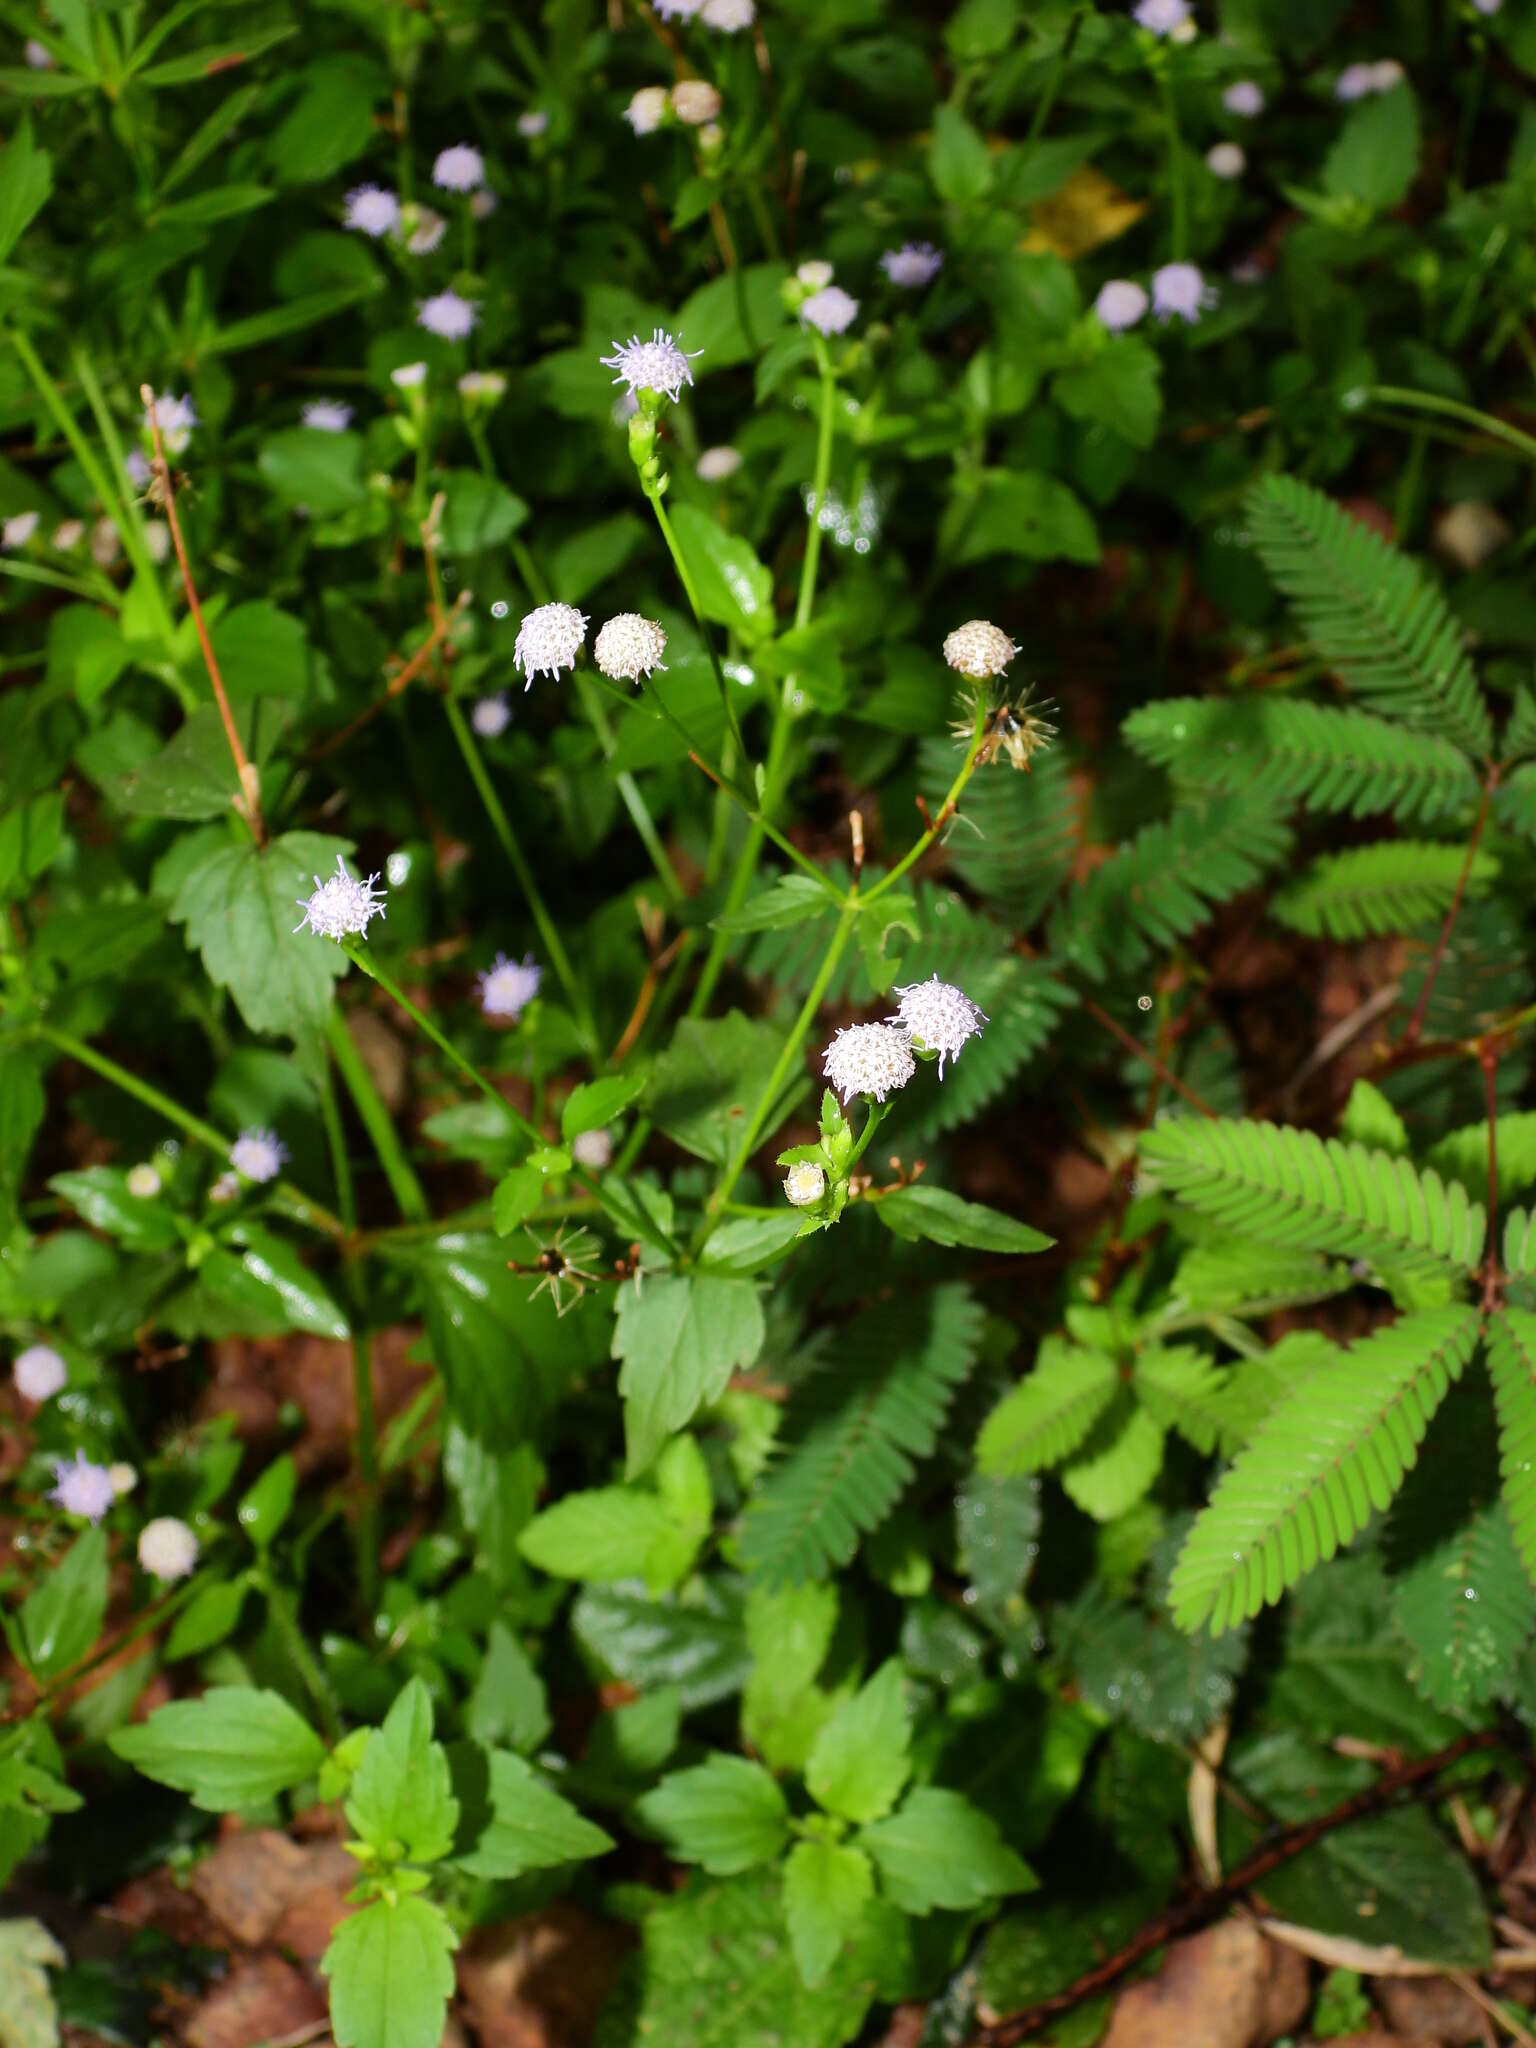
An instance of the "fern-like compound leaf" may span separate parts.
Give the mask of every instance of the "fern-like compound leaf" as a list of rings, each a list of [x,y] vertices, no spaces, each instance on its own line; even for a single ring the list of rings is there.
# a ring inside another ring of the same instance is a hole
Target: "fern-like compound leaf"
[[[1225,1401],[1227,1374],[1207,1354],[1193,1346],[1147,1347],[1137,1359],[1133,1384],[1138,1401],[1162,1428],[1175,1430],[1197,1450],[1208,1456],[1226,1436],[1227,1424]]]
[[[1060,1471],[1061,1484],[1070,1499],[1084,1512],[1101,1523],[1115,1521],[1146,1496],[1158,1478],[1163,1466],[1164,1431],[1147,1407],[1139,1403],[1125,1387],[1117,1387],[1115,1395],[1074,1456]]]
[[[1046,1337],[1030,1374],[1004,1395],[983,1424],[976,1447],[977,1466],[987,1476],[1006,1477],[1037,1471],[1058,1463],[1077,1449],[1112,1400],[1119,1379],[1114,1359],[1104,1353],[1074,1345],[1061,1338]]]
[[[1479,760],[1492,752],[1492,720],[1469,661],[1461,631],[1442,594],[1421,569],[1323,493],[1292,478],[1269,475],[1254,485],[1245,503],[1254,543],[1273,580],[1290,600],[1307,637],[1352,689],[1411,726],[1446,736]]]
[[[1292,839],[1279,805],[1250,791],[1240,796],[1223,796],[1143,829],[1073,891],[1052,922],[1052,948],[1061,959],[1095,979],[1139,965],[1154,949],[1171,946],[1206,922],[1212,909],[1255,884],[1288,854]]]
[[[1320,706],[1304,700],[1260,695],[1246,698],[1177,698],[1144,705],[1123,721],[1122,734],[1142,757],[1163,768],[1180,784],[1230,792],[1261,785],[1266,796],[1305,803],[1309,809],[1361,816],[1384,812],[1400,820],[1428,820],[1469,808],[1478,798],[1478,780],[1465,754],[1451,741],[1432,733],[1409,730],[1362,710]]]
[[[1036,922],[1067,877],[1082,838],[1082,804],[1071,779],[1068,760],[1058,746],[1036,755],[1026,776],[996,762],[975,775],[965,791],[959,815],[946,830],[945,843],[951,867],[976,893],[1022,928]],[[940,798],[953,779],[960,755],[952,743],[930,738],[919,750],[919,788],[927,793],[931,810],[937,815]]]
[[[1323,856],[1275,894],[1269,908],[1282,923],[1308,936],[1353,939],[1379,934],[1404,932],[1445,916],[1464,868],[1467,872],[1466,892],[1473,897],[1482,893],[1499,872],[1494,858],[1478,852],[1468,866],[1463,846],[1425,842],[1389,841]]]
[[[1536,1111],[1520,1111],[1495,1118],[1495,1137],[1498,1184],[1505,1196],[1536,1184]],[[1474,1193],[1486,1190],[1489,1179],[1489,1131],[1486,1119],[1449,1132],[1428,1151],[1427,1162],[1445,1177],[1460,1180]]]
[[[1319,1562],[1326,1560],[1387,1506],[1415,1461],[1431,1415],[1473,1354],[1480,1320],[1476,1308],[1461,1306],[1409,1315],[1348,1350],[1339,1371],[1311,1375],[1277,1405],[1219,1482],[1207,1508],[1196,1518],[1172,1576],[1171,1607],[1180,1627],[1221,1633],[1276,1601]]]
[[[1536,1620],[1536,1591],[1515,1546],[1506,1505],[1500,1500],[1470,1513],[1460,1528],[1437,1543],[1398,1579],[1393,1599],[1393,1621],[1415,1656],[1410,1674],[1423,1696],[1442,1709],[1456,1711],[1483,1705],[1507,1690],[1518,1658]]]
[[[1194,1247],[1180,1260],[1167,1301],[1154,1319],[1159,1336],[1206,1325],[1212,1316],[1254,1317],[1328,1298],[1355,1284],[1346,1265],[1316,1255],[1232,1237]]]
[[[1433,1170],[1417,1171],[1407,1160],[1301,1130],[1240,1119],[1171,1119],[1148,1134],[1142,1142],[1141,1159],[1180,1198],[1235,1233],[1292,1248],[1372,1258],[1387,1264],[1474,1270],[1482,1255],[1485,1213],[1458,1182],[1447,1186]]]
[[[1499,1451],[1504,1497],[1514,1544],[1528,1575],[1536,1582],[1536,1312],[1508,1306],[1490,1322],[1487,1356],[1499,1426]]]
[[[1520,766],[1502,782],[1495,794],[1492,808],[1494,817],[1498,823],[1531,839],[1536,839],[1536,761]]]
[[[1516,688],[1514,700],[1514,707],[1502,735],[1500,754],[1503,763],[1507,766],[1536,757],[1536,696],[1524,688]]]
[[[922,1458],[932,1452],[955,1389],[973,1367],[979,1350],[985,1314],[964,1287],[950,1283],[936,1288],[919,1309],[909,1301],[882,1304],[841,1330],[791,1401],[773,1464],[742,1524],[741,1553],[752,1583],[769,1591],[821,1579],[853,1557],[859,1541],[885,1521]]]

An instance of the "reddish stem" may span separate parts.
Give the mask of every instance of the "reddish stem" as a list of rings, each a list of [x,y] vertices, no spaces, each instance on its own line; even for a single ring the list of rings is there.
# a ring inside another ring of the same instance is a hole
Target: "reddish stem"
[[[1418,1001],[1400,1044],[1403,1048],[1414,1045],[1420,1036],[1429,1002],[1450,936],[1460,909],[1466,887],[1500,776],[1499,764],[1492,764],[1483,784],[1482,795],[1463,863],[1447,913],[1439,933],[1434,951]]]

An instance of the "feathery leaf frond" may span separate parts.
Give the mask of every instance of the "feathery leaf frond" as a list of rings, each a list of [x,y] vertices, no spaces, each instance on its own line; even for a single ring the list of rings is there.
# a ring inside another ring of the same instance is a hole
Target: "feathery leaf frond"
[[[1208,1355],[1192,1345],[1145,1348],[1137,1358],[1133,1383],[1136,1398],[1162,1428],[1175,1430],[1202,1454],[1209,1455],[1220,1442],[1227,1445],[1228,1423],[1224,1400],[1228,1376]]]
[[[1337,1371],[1310,1377],[1277,1405],[1219,1482],[1207,1507],[1198,1515],[1173,1573],[1169,1598],[1178,1624],[1190,1631],[1207,1624],[1216,1635],[1274,1603],[1307,1572],[1334,1554],[1388,1504],[1415,1461],[1431,1415],[1473,1354],[1480,1324],[1476,1308],[1461,1306],[1409,1315],[1350,1348]]]
[[[1273,896],[1270,907],[1277,920],[1308,936],[1348,939],[1405,931],[1444,917],[1467,859],[1463,846],[1398,840],[1354,848],[1321,857]],[[1476,897],[1498,873],[1498,864],[1488,855],[1477,853],[1468,871],[1466,892]]]
[[[1536,1582],[1536,1312],[1509,1306],[1494,1317],[1489,1326],[1487,1357],[1499,1427],[1500,1467],[1513,1540],[1527,1574]]]
[[[1442,594],[1422,570],[1321,491],[1290,477],[1267,475],[1247,495],[1246,511],[1254,542],[1273,580],[1290,600],[1309,640],[1352,689],[1416,728],[1445,735],[1479,759],[1492,752],[1492,721],[1469,661],[1461,631]]]
[[[1114,1359],[1103,1353],[1079,1347],[1057,1337],[1047,1337],[1042,1343],[1031,1373],[1005,1394],[983,1424],[976,1447],[977,1467],[988,1476],[1003,1477],[1037,1471],[1057,1463],[1077,1449],[1112,1399],[1119,1379]]]
[[[1507,1689],[1517,1660],[1536,1620],[1536,1591],[1516,1549],[1505,1502],[1497,1501],[1469,1513],[1461,1527],[1440,1541],[1397,1579],[1392,1608],[1395,1625],[1415,1655],[1410,1674],[1423,1696],[1442,1709],[1456,1711],[1483,1705]]]
[[[1536,1111],[1521,1111],[1499,1116],[1494,1124],[1499,1187],[1505,1196],[1536,1183]],[[1489,1134],[1486,1119],[1449,1132],[1429,1150],[1426,1162],[1445,1177],[1460,1180],[1472,1191],[1479,1192],[1488,1188]]]
[[[1069,761],[1058,746],[1037,755],[1027,776],[994,765],[975,775],[964,793],[958,817],[945,834],[950,867],[968,885],[1021,928],[1036,922],[1068,875],[1082,837],[1081,803],[1070,779]],[[939,798],[952,781],[959,760],[952,742],[934,737],[919,748],[918,783],[937,815]]]
[[[1530,762],[1518,768],[1501,783],[1494,796],[1492,812],[1498,823],[1531,839],[1536,839],[1536,762]]]
[[[1236,1238],[1224,1238],[1218,1242],[1193,1247],[1180,1261],[1165,1305],[1155,1320],[1159,1334],[1202,1325],[1214,1314],[1248,1317],[1266,1315],[1278,1309],[1319,1301],[1348,1289],[1354,1282],[1346,1266],[1310,1252],[1300,1252]]]

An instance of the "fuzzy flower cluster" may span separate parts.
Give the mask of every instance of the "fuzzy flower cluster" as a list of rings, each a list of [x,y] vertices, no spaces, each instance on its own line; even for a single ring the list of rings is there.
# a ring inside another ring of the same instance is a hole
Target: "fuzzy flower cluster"
[[[803,300],[798,309],[801,322],[828,336],[844,333],[858,315],[860,302],[836,284],[828,284]]]
[[[344,402],[323,398],[309,402],[303,407],[301,417],[303,426],[328,433],[346,432],[353,418],[353,408]]]
[[[624,383],[629,393],[648,391],[663,394],[675,402],[680,399],[683,383],[692,386],[694,380],[690,365],[703,351],[685,352],[681,346],[681,334],[674,336],[657,327],[648,343],[635,334],[626,344],[615,341],[613,355],[599,359],[601,365],[615,370],[614,384]]]
[[[892,284],[905,289],[922,288],[932,282],[942,268],[945,260],[943,252],[927,241],[907,242],[898,249],[888,250],[880,257],[880,264]]]
[[[722,111],[723,102],[718,89],[706,80],[691,78],[680,80],[671,90],[667,100],[673,113],[685,126],[702,127],[716,120]]]
[[[660,625],[634,613],[622,613],[606,622],[594,640],[594,657],[601,672],[611,679],[640,682],[654,670],[665,666],[662,660],[666,647],[666,634]]]
[[[1119,333],[1137,325],[1150,309],[1160,322],[1176,317],[1192,324],[1217,301],[1217,294],[1197,266],[1186,262],[1168,263],[1152,274],[1150,294],[1133,280],[1113,279],[1101,287],[1092,308],[1101,325],[1110,333]],[[1237,144],[1227,143],[1215,145],[1205,159],[1215,176],[1234,177],[1240,174],[1247,160]]]
[[[430,333],[449,341],[462,341],[472,332],[479,318],[479,305],[451,290],[445,290],[419,302],[417,314],[418,324]]]
[[[240,1132],[231,1148],[229,1157],[231,1166],[244,1181],[261,1184],[277,1178],[289,1156],[287,1149],[274,1131],[263,1127],[250,1127]]]
[[[953,670],[974,680],[986,680],[1001,675],[1020,650],[1001,629],[985,620],[972,619],[946,636],[943,647],[944,659]]]
[[[68,1379],[66,1363],[57,1350],[47,1344],[37,1343],[26,1347],[15,1356],[12,1368],[13,1383],[18,1394],[26,1401],[37,1404],[47,1401],[62,1390]]]
[[[546,672],[553,677],[565,669],[573,669],[584,644],[588,620],[578,609],[566,604],[553,602],[542,605],[523,617],[514,646],[514,664],[525,673],[525,692],[536,676]]]
[[[461,374],[457,382],[457,389],[462,399],[471,404],[495,404],[506,394],[507,380],[504,373],[492,370],[470,370]]]
[[[467,144],[458,144],[442,150],[435,159],[432,171],[432,182],[440,189],[461,193],[472,192],[484,183],[484,161],[480,151]]]
[[[83,1452],[77,1452],[74,1460],[55,1460],[55,1485],[48,1497],[69,1512],[95,1523],[100,1521],[112,1507],[118,1495],[111,1469],[89,1461]]]
[[[26,546],[34,537],[40,522],[40,515],[35,511],[29,510],[14,515],[0,524],[0,550],[9,551]]]
[[[365,934],[372,916],[385,916],[383,890],[374,891],[379,878],[376,873],[361,881],[347,872],[343,856],[337,855],[337,874],[323,881],[315,875],[315,892],[307,899],[296,899],[304,914],[295,932],[307,926],[314,935],[329,937],[339,944],[345,937]]]
[[[624,115],[636,136],[648,135],[660,128],[668,110],[667,89],[658,85],[639,88],[632,97]]]
[[[1133,18],[1138,26],[1157,37],[1179,36],[1191,22],[1191,12],[1186,0],[1139,0],[1133,11]]]
[[[1229,140],[1224,140],[1212,146],[1205,158],[1206,165],[1213,175],[1224,180],[1235,180],[1242,175],[1246,167],[1246,154],[1240,145]]]
[[[897,987],[895,992],[900,999],[896,1016],[889,1020],[906,1031],[919,1051],[938,1056],[939,1079],[943,1078],[945,1059],[955,1059],[971,1036],[979,1036],[989,1018],[957,987],[941,982],[936,972],[927,982]]]
[[[700,17],[704,25],[720,33],[731,34],[739,33],[752,27],[756,19],[755,0],[704,0]]]
[[[347,229],[378,239],[395,232],[400,222],[400,201],[395,193],[374,184],[366,184],[352,189],[346,194],[344,224]]]
[[[1389,91],[1404,80],[1405,74],[1403,67],[1397,60],[1385,59],[1372,62],[1357,62],[1346,67],[1335,82],[1335,96],[1338,101],[1347,103]]]
[[[537,995],[543,972],[530,953],[520,963],[511,960],[504,954],[498,953],[489,969],[478,976],[481,1009],[485,1017],[516,1022],[524,1009]]]
[[[153,417],[159,428],[163,447],[168,456],[178,456],[185,451],[190,442],[192,430],[201,423],[191,396],[162,393],[153,400]],[[148,432],[150,423],[150,408],[145,409],[145,427]]]
[[[1242,118],[1254,118],[1262,112],[1266,103],[1264,92],[1257,82],[1252,80],[1239,80],[1227,87],[1222,94],[1223,105],[1229,113]]]
[[[968,1040],[980,1035],[989,1019],[959,988],[941,981],[936,973],[927,981],[896,988],[898,1011],[884,1022],[856,1025],[839,1030],[824,1053],[823,1074],[846,1105],[854,1094],[868,1095],[880,1102],[913,1079],[916,1069],[914,1054],[937,1059],[941,1080],[946,1061],[956,1059]],[[802,1197],[806,1205],[820,1198],[818,1193]],[[786,1193],[791,1202],[798,1202],[786,1180]]]
[[[506,693],[498,693],[478,700],[471,711],[470,722],[475,734],[484,739],[495,739],[505,732],[513,719]]]
[[[151,1576],[163,1582],[170,1582],[188,1576],[195,1567],[199,1552],[198,1540],[188,1524],[176,1517],[158,1517],[145,1524],[138,1538],[137,1553],[142,1568]]]
[[[869,1023],[839,1029],[824,1054],[823,1075],[846,1104],[855,1094],[868,1095],[881,1102],[911,1081],[916,1071],[910,1038],[905,1031],[888,1023]]]
[[[702,450],[696,464],[696,474],[701,481],[708,483],[722,482],[730,478],[741,468],[743,459],[739,450],[729,445],[720,445]]]

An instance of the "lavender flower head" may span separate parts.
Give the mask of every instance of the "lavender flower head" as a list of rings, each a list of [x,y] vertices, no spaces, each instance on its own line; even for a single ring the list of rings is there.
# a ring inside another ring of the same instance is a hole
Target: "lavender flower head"
[[[553,677],[568,668],[573,669],[583,646],[588,620],[575,607],[557,602],[542,605],[523,617],[514,647],[514,662],[525,674],[525,692],[537,675],[547,672]]]
[[[719,32],[733,34],[750,28],[756,20],[755,0],[704,0],[701,16],[704,25]]]
[[[1202,312],[1215,305],[1218,295],[1213,287],[1207,284],[1200,270],[1194,264],[1179,262],[1163,266],[1152,276],[1152,306],[1155,317],[1163,321],[1176,317],[1190,323],[1197,323]]]
[[[886,251],[879,262],[893,285],[909,289],[925,287],[937,276],[944,263],[944,254],[929,241],[908,242],[900,248]]]
[[[15,1356],[12,1368],[13,1385],[22,1398],[35,1404],[46,1402],[63,1389],[68,1377],[66,1363],[59,1352],[47,1344],[37,1343],[26,1347]]]
[[[491,967],[478,976],[481,1008],[485,1017],[516,1022],[524,1009],[537,995],[542,977],[542,969],[529,954],[518,964],[499,952]]]
[[[446,290],[419,302],[417,322],[427,331],[449,341],[464,340],[476,325],[479,315],[479,305],[450,290]]]
[[[663,20],[687,21],[691,19],[700,12],[704,0],[654,0],[655,13]]]
[[[1102,325],[1111,333],[1122,332],[1136,325],[1146,314],[1150,302],[1148,293],[1143,287],[1130,280],[1117,279],[1106,282],[1095,299],[1093,310]]]
[[[391,381],[401,390],[410,390],[420,387],[426,380],[427,366],[423,360],[398,366],[390,372]]]
[[[813,294],[800,305],[799,314],[802,323],[815,328],[824,335],[842,334],[859,313],[859,302],[839,286],[829,285]]]
[[[195,1566],[200,1548],[197,1538],[187,1523],[175,1517],[158,1517],[146,1524],[138,1536],[137,1551],[140,1564],[149,1575],[165,1583],[189,1575]]]
[[[1139,0],[1133,11],[1133,17],[1138,26],[1160,38],[1173,34],[1190,19],[1190,9],[1186,0]]]
[[[512,713],[505,693],[500,693],[477,700],[471,712],[470,723],[475,733],[481,738],[493,739],[501,735],[511,723]]]
[[[263,1127],[252,1127],[241,1131],[231,1148],[229,1157],[231,1166],[244,1180],[255,1183],[264,1183],[277,1178],[289,1156],[287,1149],[274,1131]]]
[[[95,1523],[102,1519],[115,1502],[116,1492],[109,1468],[88,1461],[83,1452],[77,1452],[73,1461],[55,1460],[55,1485],[48,1497],[69,1512]]]
[[[0,524],[0,550],[11,550],[25,546],[34,536],[40,522],[40,514],[34,510],[27,510],[12,516]]]
[[[345,937],[364,935],[372,916],[385,916],[384,891],[374,892],[379,878],[376,873],[361,881],[347,873],[343,856],[337,855],[337,874],[322,882],[316,875],[314,892],[309,899],[296,899],[305,913],[294,932],[307,926],[314,935],[332,938],[339,944]]]
[[[1405,75],[1402,65],[1397,60],[1385,59],[1372,62],[1357,62],[1346,67],[1335,83],[1335,98],[1342,102],[1350,102],[1390,90],[1402,81]]]
[[[201,423],[191,396],[167,393],[157,394],[153,404],[154,419],[159,428],[163,447],[168,456],[177,456],[184,452],[190,442],[192,430]],[[146,432],[149,427],[150,411],[146,407],[145,420]]]
[[[307,427],[329,433],[343,433],[349,426],[353,417],[353,408],[343,402],[329,399],[317,399],[306,404],[302,410],[302,423]]]
[[[578,1133],[571,1146],[573,1160],[588,1171],[594,1173],[606,1171],[613,1159],[613,1142],[608,1130],[597,1128]]]
[[[124,458],[124,469],[128,479],[138,491],[144,491],[151,481],[151,467],[147,458],[139,448],[128,450]]]
[[[457,144],[441,151],[433,164],[432,181],[438,188],[460,193],[473,191],[484,182],[484,161],[480,151],[467,144]]]
[[[928,981],[895,988],[900,1001],[897,1014],[887,1021],[903,1028],[919,1049],[937,1054],[939,1078],[943,1078],[945,1060],[956,1058],[969,1038],[980,1035],[989,1018],[957,987],[941,982],[936,972]]]
[[[846,1104],[854,1094],[868,1094],[881,1102],[912,1079],[916,1069],[908,1033],[887,1023],[868,1023],[840,1029],[824,1052],[823,1075]]]
[[[23,52],[26,65],[33,70],[51,70],[56,68],[56,60],[48,48],[35,38],[28,38],[25,43]]]
[[[1265,96],[1259,84],[1252,80],[1240,80],[1227,87],[1222,96],[1223,104],[1228,112],[1243,118],[1254,118],[1264,110]]]
[[[663,394],[675,402],[680,399],[683,384],[693,385],[690,363],[704,351],[685,352],[681,347],[681,333],[676,338],[657,327],[650,342],[644,342],[635,334],[626,344],[614,343],[614,355],[598,359],[601,365],[615,370],[614,384],[623,383],[631,393],[647,390]]]
[[[346,194],[346,210],[343,224],[346,229],[360,232],[371,238],[378,239],[395,232],[400,220],[400,203],[396,194],[374,184],[366,184],[353,189]]]

